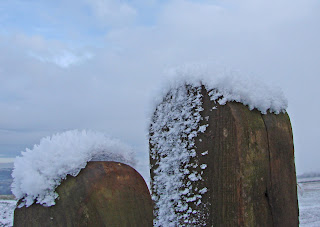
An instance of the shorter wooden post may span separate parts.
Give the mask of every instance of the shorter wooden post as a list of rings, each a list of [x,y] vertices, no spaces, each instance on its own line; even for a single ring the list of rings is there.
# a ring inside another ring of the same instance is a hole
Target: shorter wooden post
[[[44,207],[38,204],[34,204],[29,207],[16,208],[14,214],[14,226],[24,226],[37,227],[50,226],[55,227],[59,226],[63,227],[68,226],[146,226],[152,226],[152,202],[148,188],[144,180],[139,173],[128,165],[116,162],[108,162],[97,161],[93,162],[89,162],[87,166],[75,177],[68,176],[57,189],[59,197],[54,206],[48,207]]]

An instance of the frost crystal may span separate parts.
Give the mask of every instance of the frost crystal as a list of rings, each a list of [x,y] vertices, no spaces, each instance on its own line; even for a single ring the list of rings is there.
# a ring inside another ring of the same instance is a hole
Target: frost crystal
[[[201,169],[206,169],[207,165],[208,164],[203,164],[199,167],[201,167]]]
[[[24,152],[22,152],[21,156],[16,158],[12,175],[13,176],[12,191],[17,199],[22,199],[21,206],[26,205],[27,207],[31,205],[35,202],[45,206],[51,206],[55,204],[55,200],[59,195],[54,191],[60,184],[63,179],[68,175],[77,176],[81,169],[85,168],[88,161],[93,160],[116,161],[125,163],[130,165],[134,165],[133,151],[128,146],[121,143],[118,140],[112,139],[101,133],[89,131],[83,131],[73,130],[41,139],[40,144],[34,146],[32,150],[28,149]]]
[[[203,156],[208,154],[208,151],[206,151],[200,154],[203,155]]]

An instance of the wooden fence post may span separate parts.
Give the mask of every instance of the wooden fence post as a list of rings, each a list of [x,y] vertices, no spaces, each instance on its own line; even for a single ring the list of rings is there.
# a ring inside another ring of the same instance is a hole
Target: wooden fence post
[[[60,198],[56,201],[56,205],[49,207],[45,207],[38,204],[34,204],[29,207],[16,208],[14,215],[14,226],[27,226],[34,227],[53,226],[51,227],[64,226],[124,226],[152,226],[152,202],[148,188],[144,180],[139,173],[129,166],[118,162],[94,161],[87,164],[86,168],[82,170],[76,177],[68,176],[57,189]]]
[[[198,131],[197,136],[193,138],[195,154],[191,156],[188,164],[183,163],[175,167],[187,173],[195,171],[202,176],[200,180],[192,181],[188,173],[181,179],[183,183],[180,191],[186,190],[184,185],[191,185],[188,190],[188,198],[184,199],[184,194],[180,193],[182,202],[188,209],[180,209],[184,205],[173,203],[173,212],[176,217],[171,219],[172,223],[183,225],[188,225],[184,217],[193,216],[192,225],[205,226],[298,226],[298,211],[296,177],[295,169],[293,139],[290,121],[287,113],[274,114],[270,113],[262,114],[257,110],[250,110],[241,103],[231,102],[221,105],[209,97],[209,93],[204,86],[196,88],[186,85],[187,95],[196,93],[201,94],[201,108],[197,107],[191,110],[192,113],[200,109],[201,119],[198,123],[198,129],[205,125],[207,129]],[[159,177],[171,174],[159,172],[159,165],[169,154],[163,155],[159,144],[169,139],[165,137],[175,126],[174,121],[163,123],[162,131],[153,132],[154,125],[160,116],[158,112],[166,109],[160,106],[176,102],[172,91],[163,100],[156,110],[150,129],[150,153],[152,194],[154,199],[156,220],[161,220],[161,199],[171,195],[165,195],[165,185],[157,185]],[[192,196],[200,196],[201,200],[196,203],[192,200]],[[182,142],[185,138],[179,138],[171,144]],[[160,114],[169,116],[171,111],[165,112]],[[198,193],[199,189],[205,189],[204,193]],[[157,138],[153,135],[158,132]]]

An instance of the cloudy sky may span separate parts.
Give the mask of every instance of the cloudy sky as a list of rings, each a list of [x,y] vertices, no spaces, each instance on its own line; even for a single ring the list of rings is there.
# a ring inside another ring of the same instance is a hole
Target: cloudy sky
[[[147,140],[146,142],[148,112],[153,91],[162,83],[166,70],[175,66],[194,62],[217,63],[255,76],[268,83],[281,87],[290,102],[288,110],[293,125],[297,173],[320,171],[319,133],[320,120],[318,116],[320,92],[318,88],[320,80],[320,2],[316,0],[196,0],[59,0],[51,1],[29,0],[0,0],[0,157],[7,158],[14,157],[27,147],[31,148],[36,143],[44,136],[70,129],[88,129],[99,130],[118,138],[132,146],[140,152],[140,157],[147,157]]]

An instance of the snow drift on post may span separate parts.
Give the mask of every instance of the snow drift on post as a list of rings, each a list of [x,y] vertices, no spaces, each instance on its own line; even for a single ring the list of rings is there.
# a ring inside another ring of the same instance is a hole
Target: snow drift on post
[[[40,144],[34,146],[31,150],[27,148],[26,151],[21,153],[21,156],[17,157],[14,163],[12,190],[17,199],[22,199],[22,205],[30,206],[35,202],[45,206],[51,206],[55,204],[55,200],[59,195],[54,191],[60,184],[63,179],[68,175],[77,176],[81,169],[85,168],[87,162],[92,160],[97,161],[118,161],[129,165],[134,166],[135,162],[132,150],[126,145],[101,133],[90,131],[84,131],[72,130],[41,139]]]
[[[155,96],[156,102],[152,103],[156,105],[153,110],[163,101],[162,98],[171,90],[186,85],[190,85],[194,87],[198,87],[204,85],[207,91],[212,91],[211,96],[211,100],[217,100],[221,106],[227,102],[231,102],[233,101],[241,103],[249,107],[250,110],[257,109],[264,115],[268,112],[278,114],[281,112],[285,112],[288,107],[288,101],[279,87],[272,85],[272,86],[260,80],[256,77],[245,75],[237,71],[225,68],[215,64],[210,65],[206,64],[188,64],[183,66],[173,68],[167,71],[170,76],[168,80],[162,88]],[[219,97],[223,97],[223,99],[219,101]]]

